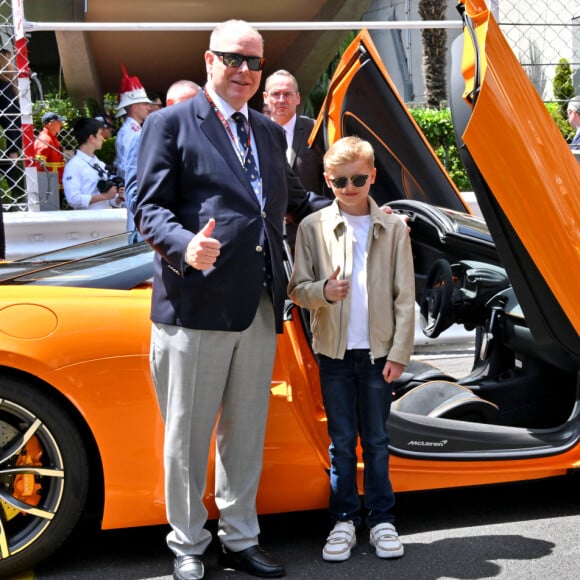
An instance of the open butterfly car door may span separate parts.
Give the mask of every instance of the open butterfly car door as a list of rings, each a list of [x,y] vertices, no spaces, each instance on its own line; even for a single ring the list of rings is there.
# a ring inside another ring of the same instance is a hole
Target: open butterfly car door
[[[422,326],[427,336],[436,337],[453,323],[478,331],[472,372],[458,379],[413,363],[395,387],[396,398],[390,415],[391,472],[395,489],[401,491],[503,482],[560,475],[580,466],[580,415],[579,392],[580,347],[580,305],[577,296],[580,285],[580,169],[563,138],[508,45],[483,0],[462,1],[458,7],[464,21],[464,34],[452,45],[450,100],[457,142],[484,218],[475,218],[399,96],[366,30],[361,32],[344,53],[333,78],[311,139],[321,131],[328,146],[343,136],[357,135],[371,142],[375,149],[378,175],[370,195],[409,217],[416,275],[416,298],[421,308]],[[313,420],[321,410],[312,409]]]

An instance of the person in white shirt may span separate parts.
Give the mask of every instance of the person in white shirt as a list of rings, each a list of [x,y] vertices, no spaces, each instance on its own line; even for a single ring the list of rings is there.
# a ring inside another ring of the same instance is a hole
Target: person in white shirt
[[[121,82],[120,99],[118,106],[119,111],[124,111],[126,118],[117,132],[115,143],[116,156],[114,164],[119,178],[127,179],[128,157],[132,149],[138,150],[138,145],[143,123],[154,108],[140,81],[136,76],[130,77],[123,65],[123,78]],[[126,231],[135,231],[134,216],[128,207],[127,212]]]
[[[115,163],[118,173],[121,177],[125,177],[127,154],[133,141],[138,138],[141,132],[142,124],[151,111],[151,105],[145,102],[141,102],[125,106],[127,115],[123,123],[117,133],[115,143],[116,154]]]
[[[104,142],[103,123],[95,119],[89,118],[80,118],[75,125],[73,131],[79,146],[74,156],[65,166],[63,177],[64,192],[67,203],[72,209],[103,209],[120,207],[124,201],[124,189],[116,186],[111,180],[104,163],[96,157],[95,152],[101,148]]]

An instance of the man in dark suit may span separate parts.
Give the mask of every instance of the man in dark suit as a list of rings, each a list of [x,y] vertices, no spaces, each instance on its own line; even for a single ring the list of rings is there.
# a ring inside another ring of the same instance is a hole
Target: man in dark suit
[[[287,158],[290,165],[299,178],[306,189],[324,195],[331,196],[331,192],[325,188],[323,176],[323,163],[324,147],[319,138],[310,148],[308,139],[313,128],[315,121],[309,117],[297,114],[297,108],[300,103],[300,93],[296,78],[288,71],[282,69],[273,73],[266,79],[263,99],[270,112],[270,118],[284,128],[287,141]]]
[[[297,79],[288,70],[280,69],[269,76],[265,81],[263,96],[264,104],[268,107],[270,118],[283,128],[286,138],[286,154],[289,165],[299,178],[305,189],[330,198],[334,197],[331,190],[326,186],[323,176],[323,164],[324,146],[321,131],[314,143],[310,147],[308,140],[315,123],[314,119],[296,113],[301,100]],[[296,237],[297,225],[291,216],[287,216],[286,235],[288,242],[293,249]]]
[[[214,29],[206,55],[207,84],[197,97],[150,114],[144,126],[139,150],[135,222],[141,234],[156,251],[151,312],[152,323],[151,368],[160,408],[165,421],[165,488],[168,520],[172,528],[166,540],[175,557],[173,578],[191,580],[204,577],[202,555],[212,540],[204,525],[208,516],[203,503],[210,438],[217,417],[215,499],[219,511],[220,564],[261,577],[283,577],[285,568],[259,547],[255,500],[261,471],[263,444],[277,332],[282,332],[282,312],[286,292],[282,258],[282,227],[286,211],[298,219],[329,202],[305,191],[287,164],[284,133],[278,125],[246,105],[259,87],[263,63],[263,39],[258,32],[244,21],[227,21]]]

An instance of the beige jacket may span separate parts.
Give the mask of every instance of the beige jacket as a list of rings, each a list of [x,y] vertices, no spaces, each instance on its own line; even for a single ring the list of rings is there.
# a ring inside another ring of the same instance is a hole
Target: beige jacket
[[[367,283],[371,358],[387,357],[392,361],[407,365],[412,352],[414,336],[414,306],[415,298],[413,261],[407,225],[398,216],[387,214],[369,197],[372,229],[368,237],[367,250]],[[311,325],[314,351],[332,358],[343,359],[347,342],[347,327],[350,308],[350,295],[342,302],[330,303],[325,299],[323,291],[327,278],[340,266],[340,277],[350,280],[353,264],[352,241],[352,231],[348,229],[336,202],[331,205],[310,215],[301,222],[297,236],[294,267],[288,287],[288,295],[298,305],[311,310]]]

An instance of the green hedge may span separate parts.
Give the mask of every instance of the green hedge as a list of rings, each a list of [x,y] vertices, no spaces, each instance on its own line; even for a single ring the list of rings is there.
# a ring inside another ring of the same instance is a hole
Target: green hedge
[[[439,110],[433,109],[411,108],[409,111],[439,158],[449,175],[460,191],[470,191],[472,187],[466,171],[461,160],[458,149],[455,142],[454,131],[451,119],[451,114],[449,109],[443,109]]]
[[[410,112],[436,153],[452,179],[460,191],[470,191],[472,187],[468,175],[462,162],[456,145],[450,110],[446,109],[438,110],[432,109],[410,108]],[[562,114],[560,105],[556,102],[548,102],[545,106],[567,142],[571,141],[574,131]]]

